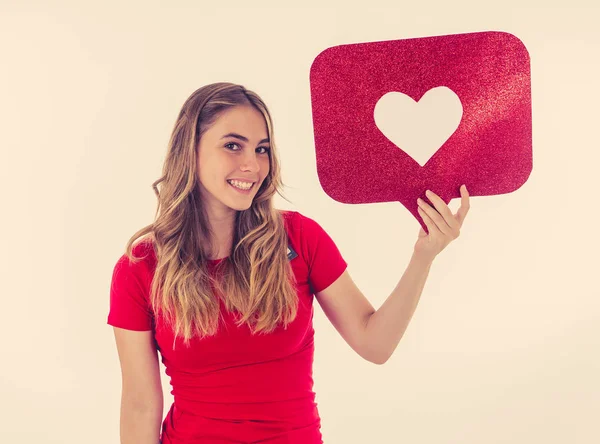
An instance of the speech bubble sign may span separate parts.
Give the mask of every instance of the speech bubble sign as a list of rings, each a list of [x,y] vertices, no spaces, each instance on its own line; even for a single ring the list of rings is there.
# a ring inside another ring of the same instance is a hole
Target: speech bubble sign
[[[424,192],[430,188],[447,203],[453,198],[460,197],[459,186],[465,183],[471,196],[495,195],[513,192],[526,182],[532,170],[532,145],[530,59],[524,44],[514,35],[504,32],[483,32],[343,45],[327,48],[314,59],[310,71],[310,84],[318,178],[324,191],[337,202],[355,204],[400,201],[428,231],[417,211],[417,197],[427,200]]]

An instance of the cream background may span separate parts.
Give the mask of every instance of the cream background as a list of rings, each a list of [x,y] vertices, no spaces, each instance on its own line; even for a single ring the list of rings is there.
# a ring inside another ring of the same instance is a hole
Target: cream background
[[[350,274],[377,309],[400,279],[417,236],[418,224],[402,206],[394,203],[354,206],[336,203],[321,190],[316,173],[308,77],[310,63],[321,50],[339,44],[494,30],[512,32],[526,44],[532,59],[534,169],[527,183],[513,194],[472,198],[472,208],[460,238],[437,257],[416,314],[392,359],[384,367],[367,363],[350,349],[315,304],[316,353],[315,381],[325,443],[467,443],[600,443],[600,429],[593,424],[600,411],[600,310],[598,277],[598,126],[600,33],[597,26],[600,9],[592,0],[561,2],[508,1],[405,2],[373,0],[350,6],[345,2],[308,2],[302,7],[273,2],[104,2],[0,2],[0,162],[3,319],[0,325],[3,340],[0,390],[3,443],[82,444],[118,443],[120,371],[111,327],[106,324],[111,271],[131,233],[153,220],[156,201],[150,184],[159,177],[170,131],[183,101],[200,85],[223,80],[241,83],[261,94],[272,111],[290,205],[279,198],[278,207],[296,209],[316,219],[335,240],[350,265]],[[165,415],[172,399],[164,372]]]

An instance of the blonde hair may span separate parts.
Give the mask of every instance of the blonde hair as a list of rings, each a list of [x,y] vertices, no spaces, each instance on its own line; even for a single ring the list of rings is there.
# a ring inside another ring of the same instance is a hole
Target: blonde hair
[[[283,197],[279,162],[274,140],[272,120],[266,105],[257,94],[237,84],[222,82],[200,87],[186,100],[178,116],[170,139],[161,177],[152,185],[159,202],[154,222],[135,233],[127,243],[125,253],[134,264],[140,259],[133,256],[134,241],[144,237],[150,240],[157,258],[157,263],[151,287],[150,301],[155,315],[161,315],[186,345],[193,336],[204,337],[217,333],[220,314],[219,301],[213,292],[212,284],[221,291],[227,310],[239,312],[238,326],[246,323],[254,334],[258,332],[271,333],[281,322],[286,327],[296,316],[298,304],[293,273],[287,257],[287,236],[281,212],[273,207],[273,197],[276,192]],[[217,265],[218,279],[208,273],[208,253],[212,238],[203,203],[200,197],[197,169],[198,144],[202,136],[223,111],[238,105],[251,105],[263,114],[266,122],[271,149],[269,154],[270,166],[269,172],[257,193],[250,208],[236,214],[231,254]]]

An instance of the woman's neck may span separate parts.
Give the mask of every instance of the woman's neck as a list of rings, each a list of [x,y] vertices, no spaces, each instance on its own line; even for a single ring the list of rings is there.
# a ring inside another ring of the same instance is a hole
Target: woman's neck
[[[232,248],[235,219],[236,214],[235,212],[217,217],[209,217],[209,222],[211,227],[212,235],[211,243],[212,245],[212,250],[209,255],[209,259],[214,260],[229,256]]]

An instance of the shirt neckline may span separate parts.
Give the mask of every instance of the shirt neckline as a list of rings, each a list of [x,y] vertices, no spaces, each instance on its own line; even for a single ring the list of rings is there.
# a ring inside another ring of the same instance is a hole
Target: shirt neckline
[[[215,264],[220,262],[228,258],[230,256],[227,256],[222,258],[216,259],[208,259],[208,262],[212,264]]]

